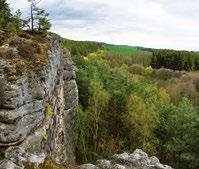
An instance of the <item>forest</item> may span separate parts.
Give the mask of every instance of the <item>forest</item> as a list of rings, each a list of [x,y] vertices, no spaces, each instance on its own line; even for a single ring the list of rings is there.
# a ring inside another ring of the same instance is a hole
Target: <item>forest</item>
[[[64,39],[63,44],[73,44],[72,52],[76,67],[77,81],[79,89],[79,106],[76,119],[76,152],[79,163],[93,162],[97,159],[108,157],[116,153],[126,151],[131,152],[137,148],[142,149],[151,155],[156,155],[164,162],[173,166],[177,169],[197,169],[199,166],[199,144],[199,115],[199,80],[198,71],[189,71],[198,66],[193,60],[198,59],[194,52],[182,52],[166,50],[144,51],[140,48],[132,48],[121,46],[116,46],[86,42],[77,42]],[[174,62],[175,59],[179,59],[182,66],[188,65],[187,61],[190,60],[192,64],[187,67],[170,67],[177,66]],[[165,58],[168,62],[160,62],[161,58]],[[186,56],[191,56],[188,60]]]

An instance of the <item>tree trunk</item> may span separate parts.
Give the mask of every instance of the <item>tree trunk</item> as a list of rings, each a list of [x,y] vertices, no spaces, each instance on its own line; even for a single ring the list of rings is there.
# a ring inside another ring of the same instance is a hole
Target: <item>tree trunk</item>
[[[34,23],[33,10],[33,4],[31,4],[31,28],[32,32],[34,28]]]

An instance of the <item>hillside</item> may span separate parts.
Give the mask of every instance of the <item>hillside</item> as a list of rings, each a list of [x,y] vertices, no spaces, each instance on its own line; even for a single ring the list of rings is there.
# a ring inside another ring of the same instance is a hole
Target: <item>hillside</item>
[[[142,149],[151,155],[156,155],[164,162],[179,169],[198,168],[198,151],[195,151],[198,142],[197,133],[197,122],[199,101],[198,80],[199,76],[198,71],[191,71],[189,65],[193,68],[196,62],[193,62],[196,53],[184,51],[164,50],[155,50],[160,53],[159,57],[165,57],[169,54],[167,62],[163,62],[163,67],[157,69],[152,67],[154,63],[154,52],[149,55],[142,55],[142,51],[129,47],[113,45],[107,47],[103,43],[103,48],[101,47],[86,55],[74,55],[73,59],[76,65],[77,83],[79,90],[79,104],[76,122],[76,128],[77,132],[76,141],[76,152],[77,160],[81,163],[93,162],[100,158],[106,158],[114,154],[126,151],[131,152],[137,148]],[[183,65],[190,71],[166,69],[176,59],[181,60],[174,66]],[[186,61],[188,55],[191,59]],[[130,55],[126,53],[130,51]]]

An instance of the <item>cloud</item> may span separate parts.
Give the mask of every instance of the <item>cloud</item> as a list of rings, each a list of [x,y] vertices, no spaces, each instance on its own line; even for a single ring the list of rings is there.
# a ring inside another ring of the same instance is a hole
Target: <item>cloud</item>
[[[40,5],[48,11],[49,11],[53,25],[52,30],[68,38],[80,40],[89,40],[102,41],[110,43],[145,46],[147,47],[162,48],[184,49],[191,50],[199,50],[199,12],[198,8],[199,4],[199,0],[192,0],[191,2],[188,0],[138,0],[81,0],[43,0]],[[28,3],[23,0],[8,0],[13,8],[20,8],[28,14]]]

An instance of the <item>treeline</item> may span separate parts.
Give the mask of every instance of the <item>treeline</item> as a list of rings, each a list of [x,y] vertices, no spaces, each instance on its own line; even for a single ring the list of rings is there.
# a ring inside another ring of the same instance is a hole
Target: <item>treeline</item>
[[[164,68],[176,70],[183,70],[190,71],[199,70],[199,53],[197,52],[180,51],[170,50],[154,50],[151,62],[151,66],[154,68]]]
[[[77,56],[85,56],[92,52],[97,51],[97,49],[103,48],[101,44],[96,42],[82,41],[76,41],[67,39],[63,39],[62,41],[64,46],[66,46],[70,51],[73,57],[74,55]]]
[[[51,24],[49,18],[48,19],[49,14],[43,9],[39,7],[38,6],[41,1],[33,0],[28,0],[28,1],[30,4],[30,16],[29,16],[25,18],[26,19],[22,18],[22,12],[19,10],[16,11],[14,15],[9,5],[6,1],[7,0],[0,0],[0,29],[6,31],[13,32],[11,33],[20,34],[25,28],[25,30],[29,30],[32,32],[37,32],[42,33],[40,32],[45,32],[51,28]]]

